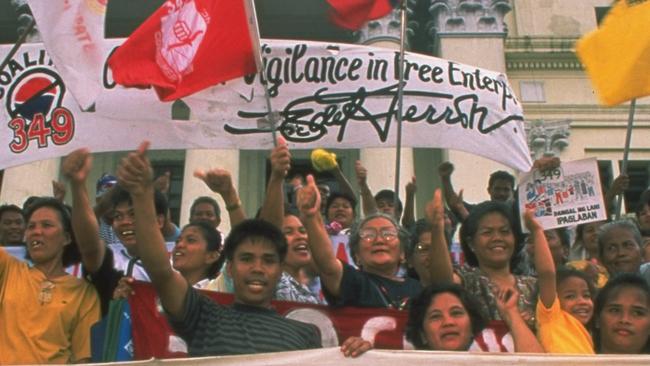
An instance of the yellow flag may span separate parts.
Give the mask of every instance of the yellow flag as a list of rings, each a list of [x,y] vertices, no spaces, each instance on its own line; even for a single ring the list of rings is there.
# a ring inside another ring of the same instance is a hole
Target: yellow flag
[[[612,106],[639,97],[650,95],[650,0],[619,0],[613,6],[600,28],[586,35],[577,42],[576,49],[578,56],[583,63],[602,104]]]

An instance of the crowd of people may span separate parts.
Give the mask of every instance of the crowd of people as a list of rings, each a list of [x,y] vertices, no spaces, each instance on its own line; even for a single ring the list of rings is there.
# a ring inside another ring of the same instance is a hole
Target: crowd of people
[[[511,335],[513,352],[593,354],[597,353],[644,354],[650,351],[650,201],[650,190],[645,191],[629,219],[580,224],[575,228],[543,228],[531,212],[519,212],[515,196],[516,180],[509,172],[497,171],[488,180],[489,201],[467,204],[452,185],[453,165],[447,161],[437,168],[442,184],[427,205],[425,218],[415,217],[415,177],[407,185],[404,205],[390,189],[373,194],[367,182],[367,169],[358,161],[355,171],[360,193],[358,197],[336,163],[329,164],[339,184],[339,191],[318,183],[313,175],[293,175],[289,148],[281,138],[269,156],[271,167],[264,202],[254,218],[247,218],[229,172],[218,168],[195,172],[194,176],[222,198],[233,230],[220,232],[222,210],[213,196],[197,197],[190,209],[190,222],[180,229],[171,220],[164,190],[169,188],[169,176],[154,177],[145,142],[122,160],[114,176],[105,174],[98,182],[94,204],[86,188],[93,157],[87,148],[74,151],[62,161],[62,174],[69,184],[71,206],[64,204],[65,188],[56,183],[53,197],[31,197],[22,206],[0,205],[0,324],[0,364],[87,362],[91,360],[90,327],[108,314],[111,300],[132,297],[134,280],[152,283],[172,329],[185,341],[190,356],[231,355],[321,348],[321,336],[316,326],[280,316],[273,308],[272,301],[292,301],[335,307],[350,306],[407,311],[406,338],[417,350],[482,351],[477,341],[485,330],[498,324]],[[351,336],[340,343],[344,356],[358,357],[373,347],[371,340]],[[234,295],[233,305],[223,305],[202,294],[206,291],[228,292]],[[622,175],[608,188],[605,202],[626,190],[628,180]],[[348,236],[349,259],[340,257],[331,236]],[[535,167],[543,170],[558,166],[558,159],[537,161]],[[450,253],[458,226],[462,257]],[[11,256],[9,248],[24,247],[25,257]],[[524,216],[526,236],[518,216]]]

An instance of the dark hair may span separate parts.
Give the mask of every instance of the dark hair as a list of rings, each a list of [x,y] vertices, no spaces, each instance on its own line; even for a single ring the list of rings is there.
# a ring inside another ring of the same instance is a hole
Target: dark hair
[[[432,226],[430,222],[426,219],[418,219],[413,226],[410,231],[410,240],[405,248],[405,253],[407,259],[411,257],[419,241],[419,237],[424,233],[432,230]]]
[[[594,318],[599,319],[605,305],[612,297],[616,296],[621,288],[629,287],[638,289],[645,294],[648,305],[650,305],[650,286],[645,279],[638,274],[634,273],[621,273],[609,279],[606,285],[601,289],[596,298],[594,306]],[[600,326],[597,326],[593,333],[593,337],[595,348],[597,353],[601,353],[601,342],[599,330]],[[650,336],[649,336],[643,349],[643,353],[650,353]]]
[[[129,192],[122,187],[118,184],[113,187],[113,191],[110,197],[111,203],[113,209],[121,203],[126,202],[132,206],[132,200]],[[156,214],[166,216],[168,209],[168,204],[167,200],[164,195],[157,188],[154,192],[154,202]]]
[[[22,207],[23,213],[25,213],[31,204],[36,200],[43,197],[35,196],[29,196],[24,202]]]
[[[218,203],[214,198],[207,196],[202,196],[195,199],[190,208],[190,216],[193,216],[196,208],[199,204],[206,203],[212,205],[213,208],[216,216],[220,218],[221,214],[220,208]]]
[[[221,253],[222,241],[222,237],[218,230],[208,223],[203,221],[198,221],[196,222],[192,222],[186,225],[181,230],[183,231],[188,228],[193,227],[198,229],[206,242],[206,251],[216,251],[220,253],[219,259],[209,267],[206,277],[211,279],[214,278],[221,268],[226,258]]]
[[[604,242],[604,238],[611,229],[619,228],[629,230],[632,234],[637,244],[641,249],[643,240],[639,229],[637,225],[632,221],[628,219],[622,219],[607,223],[599,227],[598,232],[598,249],[599,257],[603,257],[605,243]]]
[[[285,236],[276,226],[264,220],[258,219],[247,219],[234,227],[226,239],[223,252],[227,260],[232,261],[237,247],[243,243],[246,239],[257,238],[262,238],[267,240],[273,244],[282,262],[284,261],[288,248]]]
[[[395,201],[395,193],[393,190],[385,189],[380,191],[374,196],[374,198],[375,202],[381,199],[387,200],[388,201],[392,203]],[[396,212],[402,213],[403,209],[403,205],[401,200],[397,196],[397,203]]]
[[[397,221],[395,217],[382,213],[374,213],[365,217],[359,222],[354,225],[351,229],[348,245],[353,256],[358,253],[360,240],[360,230],[365,224],[374,219],[383,218],[391,222],[395,227],[398,232],[398,236],[400,243],[401,250],[405,253],[408,246],[409,246],[410,236],[409,232],[402,228]]]
[[[489,178],[488,185],[488,187],[492,187],[494,183],[498,180],[504,180],[508,182],[513,189],[515,185],[515,177],[511,174],[505,171],[499,170],[501,171],[496,171],[491,174]]]
[[[49,208],[55,210],[57,213],[61,222],[64,232],[69,235],[71,242],[70,244],[65,246],[63,250],[62,261],[63,266],[67,267],[81,261],[81,257],[72,227],[71,218],[71,209],[53,197],[39,197],[31,202],[25,213],[25,218],[28,223],[35,211],[41,208]]]
[[[576,230],[576,234],[574,242],[578,242],[583,240],[584,232],[584,231],[587,226],[587,225],[599,223],[604,223],[604,221],[595,221],[597,222],[582,223],[577,225]]]
[[[350,204],[352,208],[353,213],[356,212],[356,203],[357,203],[355,198],[346,193],[335,191],[336,192],[331,192],[327,199],[326,204],[326,212],[328,211],[330,207],[333,203],[335,199],[340,198],[347,200]]]
[[[506,218],[513,233],[515,246],[512,257],[510,261],[510,266],[511,270],[516,268],[521,258],[519,254],[524,245],[523,237],[524,237],[515,221],[511,206],[501,202],[491,201],[485,201],[472,208],[469,215],[462,224],[459,233],[462,250],[464,254],[466,263],[471,266],[475,267],[479,265],[478,260],[470,245],[472,240],[476,234],[481,219],[485,216],[492,213],[497,213]]]
[[[640,197],[635,210],[635,213],[638,219],[638,217],[640,213],[646,205],[650,206],[650,188],[648,188],[641,193]]]
[[[445,293],[449,293],[456,296],[460,301],[468,313],[470,319],[473,337],[477,335],[486,327],[487,323],[486,318],[482,312],[479,304],[475,298],[469,294],[465,288],[457,284],[451,283],[435,283],[423,289],[419,295],[410,300],[409,315],[406,327],[406,339],[414,345],[416,349],[428,349],[427,345],[422,338],[423,331],[423,324],[427,310],[436,296]]]
[[[578,278],[584,281],[587,285],[592,301],[594,300],[597,294],[597,290],[595,286],[591,277],[584,272],[570,267],[561,266],[556,269],[556,283],[557,289],[565,281],[570,278]],[[590,324],[593,324],[594,317],[593,315],[591,320],[590,318],[588,325],[584,326],[588,329],[591,328]]]
[[[14,212],[19,213],[22,217],[23,215],[23,210],[19,207],[17,205],[11,204],[3,204],[5,205],[0,205],[0,220],[6,212]]]

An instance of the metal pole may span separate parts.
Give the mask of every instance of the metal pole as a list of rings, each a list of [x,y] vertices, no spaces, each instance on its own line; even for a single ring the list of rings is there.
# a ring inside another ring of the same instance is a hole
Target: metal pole
[[[23,32],[19,37],[17,41],[13,46],[0,65],[0,70],[1,72],[13,57],[18,50],[25,42],[29,34],[34,28],[36,24],[34,18],[31,18],[30,22]]]
[[[253,48],[256,66],[261,78],[261,82],[263,86],[266,105],[268,113],[266,119],[270,125],[274,146],[277,146],[277,138],[276,125],[279,119],[279,116],[273,112],[269,91],[265,75],[265,70],[262,57],[260,45],[260,35],[255,5],[252,0],[244,0],[244,2],[249,30],[251,34],[251,40]]]
[[[621,169],[621,174],[627,174],[627,169],[629,153],[631,141],[631,136],[636,104],[636,99],[631,99],[630,105],[626,135],[626,139],[623,159]],[[617,198],[616,210],[615,219],[617,220],[620,218],[622,207],[623,194],[619,194]]]
[[[399,80],[397,92],[398,104],[398,109],[396,117],[397,125],[396,158],[394,200],[394,208],[398,207],[400,181],[401,159],[402,126],[403,102],[404,75],[405,63],[405,51],[406,29],[406,23],[407,19],[406,12],[406,5],[408,0],[402,0],[400,6],[400,18],[401,23],[400,32],[400,46],[399,69]]]

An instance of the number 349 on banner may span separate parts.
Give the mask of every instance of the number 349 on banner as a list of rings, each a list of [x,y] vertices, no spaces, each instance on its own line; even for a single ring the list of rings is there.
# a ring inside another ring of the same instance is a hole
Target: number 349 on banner
[[[41,113],[35,114],[30,124],[25,118],[20,117],[12,119],[8,125],[13,131],[13,139],[9,145],[12,152],[18,154],[23,152],[29,147],[30,141],[35,140],[39,149],[48,147],[50,139],[54,145],[65,145],[73,138],[75,130],[75,124],[74,117],[70,111],[64,107],[58,107],[52,113],[52,117],[50,121],[46,121],[45,116]]]

